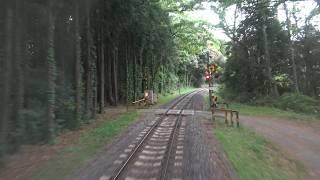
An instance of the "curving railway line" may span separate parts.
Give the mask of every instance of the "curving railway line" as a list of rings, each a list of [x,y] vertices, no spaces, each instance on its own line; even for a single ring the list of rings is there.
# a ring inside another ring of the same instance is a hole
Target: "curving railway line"
[[[186,122],[184,120],[184,115],[192,114],[192,111],[188,110],[192,105],[191,103],[193,96],[202,91],[203,90],[198,90],[183,96],[177,100],[160,116],[150,122],[138,136],[124,151],[114,163],[119,166],[118,167],[109,179],[113,180],[120,179],[126,179],[130,180],[137,179],[179,179],[182,164],[184,139]]]

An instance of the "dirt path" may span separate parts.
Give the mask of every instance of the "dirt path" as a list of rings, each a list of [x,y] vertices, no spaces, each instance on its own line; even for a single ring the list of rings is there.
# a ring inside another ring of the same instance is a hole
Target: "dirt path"
[[[296,122],[282,119],[262,117],[241,116],[240,119],[241,124],[248,127],[254,128],[257,132],[261,134],[271,141],[294,158],[298,160],[303,163],[311,179],[317,180],[320,179],[320,131],[306,125]]]

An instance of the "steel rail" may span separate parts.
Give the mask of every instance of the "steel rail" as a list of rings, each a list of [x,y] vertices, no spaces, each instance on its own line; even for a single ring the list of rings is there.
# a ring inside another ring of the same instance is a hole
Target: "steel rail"
[[[120,176],[124,170],[128,165],[135,155],[140,149],[145,142],[153,132],[161,123],[165,118],[170,110],[174,108],[177,105],[185,98],[189,95],[193,93],[197,94],[198,93],[203,90],[199,90],[201,91],[193,91],[184,95],[181,97],[168,108],[164,114],[158,120],[148,131],[146,134],[139,143],[134,149],[126,160],[117,171],[114,176],[113,176],[109,179],[113,180],[117,180]]]
[[[165,165],[162,169],[161,178],[159,179],[163,180],[166,180],[168,169],[170,161],[170,157],[172,153],[173,146],[175,142],[175,141],[182,118],[182,113],[185,108],[186,110],[186,108],[192,100],[194,96],[195,95],[200,92],[202,91],[200,90],[192,96],[188,102],[184,105],[180,112],[178,118],[177,116],[177,120],[175,124],[175,127],[172,134],[171,135],[171,139],[170,137],[169,144],[167,154],[165,161]]]

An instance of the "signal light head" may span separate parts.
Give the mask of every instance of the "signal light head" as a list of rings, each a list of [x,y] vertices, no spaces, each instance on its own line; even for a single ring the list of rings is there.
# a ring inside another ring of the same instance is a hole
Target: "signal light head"
[[[209,81],[211,78],[211,73],[209,71],[205,71],[205,77],[206,81]]]

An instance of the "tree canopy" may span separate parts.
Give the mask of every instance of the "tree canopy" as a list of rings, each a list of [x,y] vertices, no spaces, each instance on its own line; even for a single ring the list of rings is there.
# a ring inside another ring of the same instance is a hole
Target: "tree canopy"
[[[125,104],[142,98],[144,90],[151,89],[158,93],[165,94],[176,88],[178,84],[190,87],[192,76],[189,72],[189,68],[194,68],[193,63],[206,47],[207,41],[215,41],[209,30],[210,26],[203,22],[192,22],[182,15],[184,11],[189,11],[197,7],[201,1],[182,0],[178,1],[164,0],[156,1],[134,0],[43,0],[19,0],[15,1],[5,0],[0,6],[0,87],[1,93],[0,114],[0,158],[9,152],[15,152],[21,144],[26,144],[44,142],[52,142],[57,134],[65,129],[77,129],[82,123],[87,123],[99,113],[103,113],[106,106],[115,106],[120,103]]]
[[[242,1],[220,1],[219,5],[212,7],[220,16],[221,21],[219,25],[226,33],[232,41],[229,45],[228,50],[228,58],[225,73],[225,82],[226,90],[239,97],[244,101],[261,97],[268,95],[273,96],[277,96],[289,92],[294,92],[316,97],[320,94],[320,84],[319,79],[320,75],[319,62],[317,58],[319,55],[319,28],[317,24],[311,23],[312,18],[319,18],[319,4],[315,3],[314,8],[306,18],[302,19],[296,15],[300,10],[295,1],[270,1],[266,0],[262,1],[246,0]],[[232,6],[234,7],[233,19],[235,23],[231,24],[226,24],[226,9]],[[286,19],[284,22],[280,22],[278,15],[280,6],[285,11]],[[302,21],[304,25],[300,25]],[[290,10],[287,6],[290,5]]]

